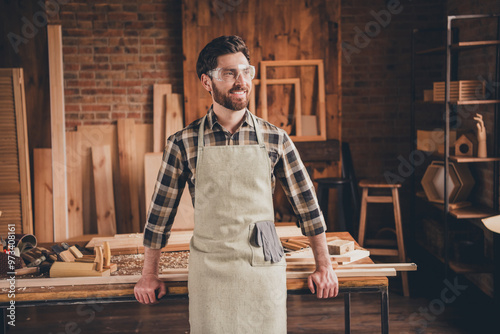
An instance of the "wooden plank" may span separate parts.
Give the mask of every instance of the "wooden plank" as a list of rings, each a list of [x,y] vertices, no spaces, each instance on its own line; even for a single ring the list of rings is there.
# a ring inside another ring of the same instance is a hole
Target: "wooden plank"
[[[50,99],[51,111],[51,140],[52,144],[53,200],[54,232],[54,241],[61,241],[69,237],[68,215],[67,204],[67,178],[66,167],[65,126],[64,109],[65,111],[64,96],[63,61],[62,50],[62,32],[61,25],[47,25],[49,56]]]
[[[24,74],[23,69],[13,69],[13,85],[14,101],[16,112],[16,128],[18,152],[19,178],[21,189],[22,230],[22,232],[32,234],[33,232],[33,218],[31,192],[31,188],[28,147],[27,126],[26,103],[24,87]]]
[[[135,168],[137,172],[138,187],[140,216],[140,231],[144,230],[145,220],[146,222],[147,207],[141,204],[146,202],[145,196],[144,161],[144,157],[147,152],[153,152],[153,124],[135,124],[136,142],[136,160],[132,162],[136,165]]]
[[[34,149],[33,152],[34,178],[34,193],[35,197],[34,201],[35,209],[35,228],[34,232],[37,238],[38,242],[50,242],[54,241],[53,222],[52,185],[52,154],[51,149]]]
[[[184,103],[182,94],[166,94],[166,106],[165,129],[165,144],[169,136],[184,128],[183,115]]]
[[[117,124],[118,134],[118,146],[120,166],[121,191],[120,193],[121,201],[124,205],[124,210],[123,218],[118,227],[118,233],[140,232],[139,190],[137,176],[138,178],[135,161],[137,161],[136,148],[135,123],[134,119],[119,119]]]
[[[79,132],[71,131],[66,133],[66,147],[67,169],[68,205],[68,220],[69,230],[68,232],[69,238],[75,237],[84,234],[83,219],[83,197],[82,189],[83,185],[82,162],[78,147],[79,147],[81,141]]]
[[[165,127],[166,99],[166,94],[172,94],[172,88],[170,84],[155,84],[153,88],[153,122],[154,126],[153,130],[154,146],[154,152],[162,152],[165,145],[164,137],[165,139]]]
[[[61,262],[57,261],[52,264],[50,271],[50,278],[60,278],[69,277],[73,278],[78,277],[85,277],[84,280],[86,281],[89,279],[86,277],[98,276],[96,277],[110,276],[110,270],[98,271],[95,270],[95,263],[73,262]]]
[[[96,203],[97,223],[98,233],[101,235],[112,235],[116,234],[116,226],[114,200],[112,177],[111,155],[109,146],[94,146],[92,149],[92,158],[94,177],[95,195]]]
[[[119,162],[118,151],[117,126],[113,124],[105,125],[90,125],[78,126],[77,131],[80,133],[81,141],[77,152],[82,161],[83,186],[82,190],[83,194],[83,210],[84,234],[93,234],[97,233],[97,220],[95,202],[96,204],[95,195],[91,149],[92,146],[99,146],[108,145],[111,150],[111,156],[112,164],[114,193],[121,193],[120,181]],[[118,195],[115,199],[115,207],[116,221],[120,222],[122,219],[124,208]]]

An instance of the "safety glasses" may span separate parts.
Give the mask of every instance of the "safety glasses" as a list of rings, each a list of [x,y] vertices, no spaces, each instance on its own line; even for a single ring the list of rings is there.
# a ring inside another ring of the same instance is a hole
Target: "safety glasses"
[[[245,80],[252,80],[255,76],[255,66],[241,64],[236,67],[230,67],[218,68],[208,71],[207,74],[214,79],[219,81],[230,82],[234,82],[238,79],[241,74]]]

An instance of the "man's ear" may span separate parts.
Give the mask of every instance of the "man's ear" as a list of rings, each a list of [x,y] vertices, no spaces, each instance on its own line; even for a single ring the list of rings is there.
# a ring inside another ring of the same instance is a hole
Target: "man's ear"
[[[207,91],[211,93],[212,89],[212,82],[209,76],[205,74],[202,74],[200,79],[203,86]]]

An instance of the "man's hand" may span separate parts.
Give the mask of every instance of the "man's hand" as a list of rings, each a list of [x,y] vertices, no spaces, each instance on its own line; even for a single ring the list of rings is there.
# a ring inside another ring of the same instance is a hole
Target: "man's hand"
[[[145,304],[154,304],[158,303],[156,296],[156,290],[159,290],[158,299],[162,298],[167,292],[165,284],[160,280],[157,275],[153,274],[147,274],[142,276],[140,280],[136,284],[134,288],[134,294],[136,298],[140,303]]]
[[[331,266],[322,266],[317,268],[315,272],[311,274],[308,278],[308,286],[311,292],[317,294],[317,298],[328,298],[337,297],[339,289],[337,276],[334,271]]]

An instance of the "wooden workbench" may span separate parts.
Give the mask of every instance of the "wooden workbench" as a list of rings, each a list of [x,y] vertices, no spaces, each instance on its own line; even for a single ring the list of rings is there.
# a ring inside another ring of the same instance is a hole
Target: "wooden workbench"
[[[94,303],[127,302],[135,302],[134,291],[134,283],[116,283],[112,284],[105,284],[78,286],[41,286],[16,288],[15,307],[25,307],[41,305],[79,304]],[[345,319],[346,333],[350,333],[350,293],[381,293],[381,333],[388,333],[388,277],[344,277],[339,279],[339,292],[344,295],[345,307]],[[188,298],[187,281],[171,281],[165,282],[168,293],[163,299],[184,297]],[[287,278],[287,287],[289,294],[310,294],[306,279]],[[0,295],[0,306],[5,313],[5,308],[9,306],[10,300],[7,293]],[[328,236],[337,236],[343,239],[353,239],[346,231],[336,233],[327,233]],[[374,263],[370,258],[365,258],[354,263]],[[5,323],[0,324],[0,333],[5,333]]]

